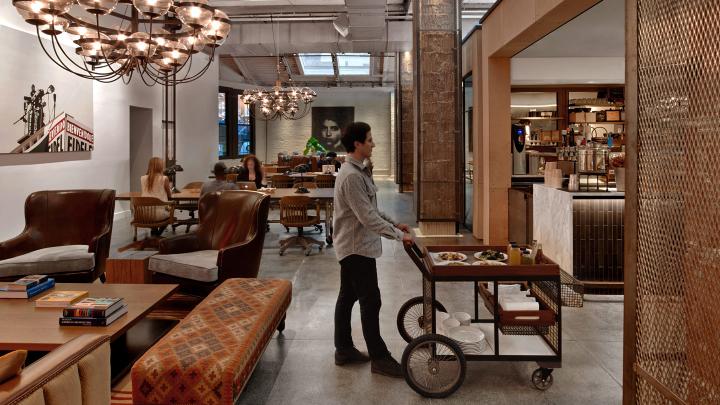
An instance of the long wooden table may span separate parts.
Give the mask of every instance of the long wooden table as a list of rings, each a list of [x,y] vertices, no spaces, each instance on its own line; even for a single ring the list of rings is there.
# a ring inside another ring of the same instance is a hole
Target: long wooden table
[[[306,196],[318,202],[324,207],[325,213],[325,225],[327,232],[326,242],[330,245],[332,244],[332,217],[334,193],[334,188],[328,188],[308,189],[309,193],[297,193],[296,189],[286,188],[276,189],[271,193],[267,193],[270,197],[272,201],[278,201],[282,198],[288,196]],[[200,191],[195,189],[186,189],[171,195],[172,200],[181,201],[198,201],[200,197]],[[141,197],[141,192],[125,192],[116,195],[116,200],[123,201],[127,201],[134,197]]]

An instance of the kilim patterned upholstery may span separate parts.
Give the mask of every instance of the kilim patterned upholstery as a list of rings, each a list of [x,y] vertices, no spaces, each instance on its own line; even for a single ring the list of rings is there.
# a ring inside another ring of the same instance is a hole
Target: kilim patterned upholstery
[[[267,279],[228,279],[219,286],[184,319],[136,362],[132,369],[133,400],[136,405],[159,404],[233,404],[242,391],[263,351],[284,317],[291,299],[292,284],[287,280]]]

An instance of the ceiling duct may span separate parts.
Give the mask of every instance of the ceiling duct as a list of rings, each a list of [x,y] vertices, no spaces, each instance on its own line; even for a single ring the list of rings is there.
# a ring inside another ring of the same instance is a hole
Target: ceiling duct
[[[338,33],[343,37],[347,37],[349,34],[349,27],[350,23],[349,18],[347,14],[340,14],[333,22],[333,26]]]

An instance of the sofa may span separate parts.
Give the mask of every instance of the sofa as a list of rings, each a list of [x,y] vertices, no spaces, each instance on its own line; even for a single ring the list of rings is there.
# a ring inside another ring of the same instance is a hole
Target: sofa
[[[105,261],[109,254],[115,202],[115,190],[58,190],[34,192],[27,197],[25,204],[25,228],[21,234],[11,239],[0,242],[0,281],[13,281],[26,275],[45,274],[52,277],[58,282],[92,282],[104,273]]]
[[[292,288],[290,281],[275,279],[231,279],[225,281],[208,296],[185,318],[139,359],[132,367],[132,396],[135,405],[168,404],[197,404],[212,405],[217,404],[232,405],[238,399],[261,356],[276,330],[283,331],[286,312],[291,300]]]
[[[88,334],[77,337],[49,353],[27,367],[17,376],[0,384],[0,405],[109,405],[111,396],[110,336]]]

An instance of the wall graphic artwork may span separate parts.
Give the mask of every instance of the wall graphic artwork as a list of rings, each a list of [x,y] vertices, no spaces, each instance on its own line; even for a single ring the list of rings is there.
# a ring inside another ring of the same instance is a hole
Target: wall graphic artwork
[[[346,152],[341,142],[342,133],[347,126],[354,121],[355,107],[312,107],[312,134],[327,151],[332,151],[342,153]]]
[[[92,128],[94,112],[93,101],[93,81],[77,77],[57,66],[46,56],[39,44],[36,35],[20,31],[4,26],[0,26],[0,43],[5,44],[5,56],[0,62],[0,81],[2,89],[0,100],[0,154],[22,154],[26,153],[92,151],[94,147],[94,137]],[[74,49],[66,48],[65,52],[74,54]]]
[[[63,113],[56,115],[57,92],[52,84],[45,89],[39,89],[33,84],[30,89],[30,94],[23,97],[23,114],[12,125],[23,124],[24,129],[23,136],[17,140],[18,145],[8,152],[15,153],[60,152],[83,151],[92,151],[94,143],[93,133],[70,115]]]

